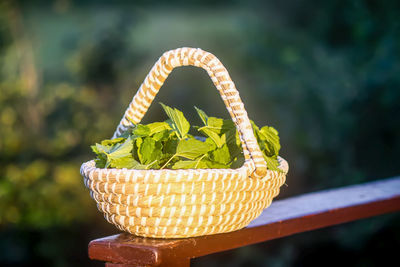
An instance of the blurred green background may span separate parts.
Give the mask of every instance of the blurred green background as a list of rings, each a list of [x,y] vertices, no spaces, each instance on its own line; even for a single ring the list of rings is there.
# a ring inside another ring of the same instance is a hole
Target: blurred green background
[[[287,187],[283,187],[279,198],[330,188],[385,178],[399,174],[400,120],[400,1],[335,0],[227,1],[79,1],[66,0],[40,1],[0,1],[0,266],[103,266],[87,259],[87,245],[90,240],[119,232],[104,220],[84,187],[79,171],[81,163],[92,158],[89,145],[111,136],[129,102],[153,64],[164,51],[184,46],[199,47],[216,55],[228,69],[240,92],[250,117],[258,124],[274,126],[280,132],[282,147],[281,154],[290,164]],[[312,232],[202,258],[193,262],[193,266],[348,266],[385,266],[397,261],[396,251],[400,246],[400,216],[393,214]],[[194,104],[212,115],[228,117],[222,101],[205,72],[192,66],[173,71],[156,100],[179,108],[190,115],[190,121],[195,122]],[[159,105],[154,103],[145,118],[146,122],[166,119]]]

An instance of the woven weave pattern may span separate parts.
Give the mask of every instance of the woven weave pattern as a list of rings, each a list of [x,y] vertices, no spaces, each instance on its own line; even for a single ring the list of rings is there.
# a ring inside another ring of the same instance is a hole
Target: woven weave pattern
[[[131,102],[113,136],[117,137],[133,123],[139,123],[165,80],[174,67],[189,65],[201,67],[206,70],[217,88],[238,130],[245,158],[245,164],[237,169],[141,170],[115,169],[100,169],[95,167],[94,161],[83,163],[81,170],[85,184],[90,190],[90,195],[97,203],[98,209],[104,213],[106,219],[120,229],[140,236],[170,238],[175,237],[187,237],[227,232],[237,230],[246,226],[264,210],[279,193],[280,186],[285,182],[288,165],[284,159],[279,158],[281,172],[268,170],[253,133],[251,125],[239,95],[226,69],[215,56],[200,49],[188,48],[180,48],[164,53],[153,67]]]

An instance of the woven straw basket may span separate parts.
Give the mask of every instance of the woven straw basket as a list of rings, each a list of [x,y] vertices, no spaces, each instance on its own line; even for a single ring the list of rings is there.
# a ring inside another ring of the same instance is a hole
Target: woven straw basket
[[[272,199],[279,194],[280,187],[285,181],[288,165],[284,159],[279,158],[281,172],[268,170],[255,137],[246,111],[238,93],[226,69],[215,56],[200,49],[188,48],[180,48],[164,53],[151,70],[131,102],[113,136],[117,137],[129,127],[140,122],[160,88],[171,71],[176,67],[190,65],[200,67],[206,70],[219,92],[239,133],[245,159],[244,165],[236,169],[186,169],[176,170],[166,169],[158,170],[104,169],[96,168],[93,160],[85,163],[81,167],[81,173],[93,199],[97,202],[98,209],[103,212],[106,219],[120,229],[139,236],[165,238],[182,238],[228,232],[240,229],[246,226],[271,204]]]

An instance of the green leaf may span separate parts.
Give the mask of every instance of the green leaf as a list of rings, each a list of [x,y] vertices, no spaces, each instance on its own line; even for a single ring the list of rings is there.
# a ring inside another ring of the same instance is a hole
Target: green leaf
[[[219,135],[233,128],[235,128],[235,126],[232,120],[226,120],[219,118],[206,116],[208,115],[202,110],[196,107],[195,108],[198,114],[205,126],[199,128],[199,131],[204,131],[206,128],[208,132],[211,131],[216,133]],[[206,132],[207,136],[209,136]]]
[[[90,146],[92,150],[95,154],[101,154],[101,153],[97,147],[97,143],[96,145],[92,145]]]
[[[176,154],[176,151],[179,141],[175,136],[173,139],[170,139],[164,142],[163,152],[166,154],[172,155]]]
[[[117,138],[108,140],[103,140],[101,143],[101,145],[106,146],[114,145],[120,143],[121,143],[127,138],[121,137]]]
[[[223,164],[219,163],[209,160],[205,159],[206,160],[201,160],[206,164],[207,168],[214,169],[227,169],[231,167],[228,165]]]
[[[169,130],[164,130],[159,132],[158,132],[153,135],[152,138],[157,141],[167,141],[171,134],[171,131]]]
[[[203,159],[195,160],[184,160],[178,161],[174,164],[173,164],[171,168],[174,169],[214,169],[229,168],[229,166],[208,160],[209,159],[201,158]]]
[[[164,110],[170,119],[170,125],[173,130],[176,131],[178,138],[181,139],[185,138],[188,133],[190,128],[190,124],[189,123],[184,116],[182,112],[175,108],[173,109],[170,107],[161,103],[160,103],[162,106]]]
[[[143,138],[139,137],[134,140],[134,147],[132,151],[132,153],[135,159],[139,161],[142,156],[139,154],[141,154],[140,149],[143,142]]]
[[[156,141],[150,137],[146,137],[140,147],[140,151],[139,156],[140,162],[145,165],[152,163],[160,158],[162,153],[162,146],[161,142],[157,141]]]
[[[210,151],[215,150],[217,147],[214,141],[210,138],[206,138],[204,142],[210,145]]]
[[[170,125],[166,122],[156,122],[145,125],[148,127],[150,131],[149,135],[151,136],[158,133],[162,132],[166,130],[170,130],[172,129]]]
[[[238,155],[240,156],[236,157],[230,166],[230,168],[234,169],[242,167],[244,163],[244,156],[242,155]]]
[[[221,136],[226,144],[227,144],[229,152],[231,156],[231,158],[235,158],[239,156],[242,152],[242,147],[238,132],[237,132],[236,128],[228,131]]]
[[[95,162],[95,166],[98,168],[105,168],[107,162],[107,158],[106,155],[101,153],[102,154],[98,154],[96,159],[94,160]]]
[[[194,160],[181,160],[179,161],[178,161],[174,164],[173,164],[171,168],[174,169],[188,169],[203,168],[207,168],[207,166],[205,163],[201,163],[200,165],[200,161]]]
[[[267,147],[269,152],[273,153],[274,155],[278,156],[280,148],[281,148],[280,143],[280,139],[278,135],[278,132],[273,127],[265,126],[264,127],[263,126],[259,132],[260,139],[268,143],[268,145]]]
[[[96,144],[96,150],[100,153],[104,153],[109,157],[118,157],[122,155],[129,154],[133,147],[133,143],[131,138],[127,138],[123,143],[117,143],[113,145],[106,145]]]
[[[138,168],[139,165],[142,165],[131,156],[125,156],[127,157],[117,158],[112,160],[110,164],[110,167],[117,168],[123,168],[134,169]]]
[[[101,144],[97,144],[94,146],[92,146],[92,150],[99,156],[95,161],[96,162],[96,166],[101,167],[114,167],[117,162],[123,161],[124,158],[128,158],[132,156],[131,152],[133,148],[133,142],[130,137],[126,139],[120,138],[109,140],[104,140]]]
[[[176,155],[182,157],[190,159],[194,159],[208,152],[211,148],[211,146],[207,143],[200,141],[196,139],[192,138],[193,139],[181,140],[179,142],[176,151]]]
[[[258,134],[259,130],[259,128],[255,123],[253,120],[250,120],[251,125],[253,129],[255,135]]]
[[[209,117],[207,122],[207,126],[204,126],[211,130],[217,133],[218,134],[222,134],[230,130],[235,129],[236,129],[235,125],[232,120],[222,119],[214,117]]]
[[[220,147],[225,143],[222,137],[217,134],[217,133],[210,129],[205,127],[201,127],[203,128],[199,128],[199,131],[205,135],[206,136],[210,138],[217,146],[218,147]]]
[[[209,128],[214,130],[215,131],[219,134],[222,134],[232,129],[236,129],[235,125],[232,120],[216,118],[217,117],[209,117],[208,122],[208,126]]]
[[[134,137],[134,138],[141,137],[145,137],[150,135],[150,128],[146,125],[138,124],[133,128],[132,133]]]
[[[206,113],[200,109],[196,107],[195,108],[198,114],[205,126],[198,128],[198,131],[202,133],[206,136],[212,139],[217,146],[218,148],[222,147],[226,140],[220,135],[230,130],[235,129],[236,129],[234,123],[230,120],[225,120],[218,118],[212,117],[208,117]]]
[[[99,150],[99,148],[97,146],[98,144],[90,146],[92,150],[96,155],[97,156],[94,160],[95,162],[95,166],[98,168],[105,168],[107,162],[107,158],[106,154],[102,152],[104,150]]]
[[[203,156],[211,150],[212,146],[209,144],[196,139],[192,137],[193,138],[183,140],[179,140],[179,142],[170,142],[166,143],[166,149],[169,151],[166,153],[171,154],[171,157],[162,165],[161,169],[171,165],[171,163],[178,161],[177,158],[180,157],[193,160],[199,157]],[[175,154],[170,153],[175,150]],[[177,144],[177,146],[174,145]]]
[[[208,117],[206,113],[202,110],[198,108],[195,105],[195,108],[199,116],[204,124],[205,125],[207,125]]]
[[[272,157],[268,157],[265,155],[263,155],[265,160],[267,164],[267,168],[274,171],[280,171],[279,167],[278,169],[279,163],[277,159],[277,156]]]
[[[225,143],[222,147],[215,150],[210,153],[210,157],[212,161],[226,165],[228,165],[231,161],[232,160],[231,157],[228,147]]]
[[[126,139],[124,143],[119,143],[115,145],[109,150],[108,157],[113,158],[125,157],[126,155],[130,155],[133,148],[133,140],[129,137],[130,138]]]

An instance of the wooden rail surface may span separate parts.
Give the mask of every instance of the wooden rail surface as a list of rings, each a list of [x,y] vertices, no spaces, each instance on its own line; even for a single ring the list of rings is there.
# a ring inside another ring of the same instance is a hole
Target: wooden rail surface
[[[229,233],[192,238],[180,239],[155,239],[138,237],[124,233],[91,241],[89,245],[89,255],[90,259],[105,261],[107,267],[159,266],[190,266],[190,259],[206,255],[278,238],[307,231],[400,210],[400,177],[393,178],[335,189],[306,194],[286,199],[274,201],[271,206],[267,209],[247,227],[241,230]]]

